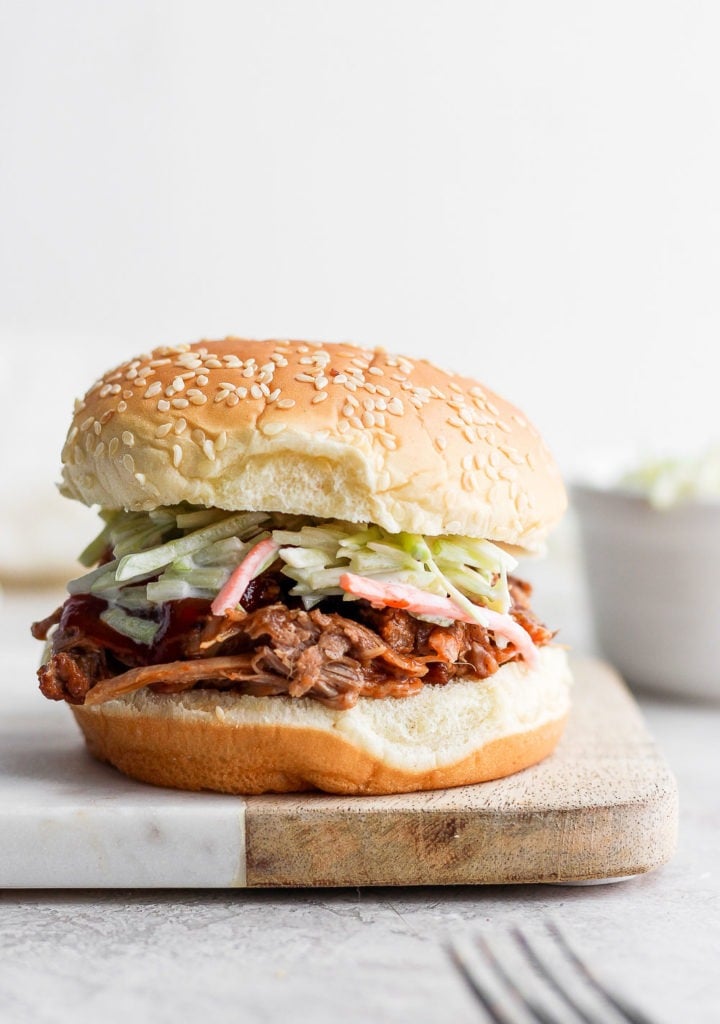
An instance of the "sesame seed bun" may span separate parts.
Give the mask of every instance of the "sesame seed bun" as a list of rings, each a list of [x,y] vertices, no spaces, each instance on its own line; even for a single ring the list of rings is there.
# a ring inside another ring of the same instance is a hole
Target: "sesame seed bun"
[[[398,793],[466,785],[502,777],[535,764],[553,752],[568,715],[570,678],[565,652],[559,647],[542,648],[535,670],[516,662],[507,663],[486,680],[458,679],[443,686],[429,685],[412,698],[361,699],[353,709],[338,712],[313,701],[279,697],[258,697],[200,690],[165,696],[145,689],[103,705],[71,707],[92,754],[132,777],[153,784],[189,790],[205,789],[238,794],[297,791],[315,788],[339,794]]]
[[[392,532],[407,531],[430,535],[463,534],[535,551],[564,510],[567,500],[557,468],[538,433],[517,409],[474,380],[444,371],[427,362],[349,345],[228,339],[160,349],[123,364],[101,378],[78,404],[63,452],[63,493],[88,505],[143,510],[183,502],[226,509],[278,511],[377,524]]]

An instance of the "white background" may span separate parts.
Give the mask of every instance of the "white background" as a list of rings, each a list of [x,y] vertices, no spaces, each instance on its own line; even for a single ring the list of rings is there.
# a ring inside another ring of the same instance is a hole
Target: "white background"
[[[720,5],[714,2],[491,2],[264,0],[0,0],[0,342],[4,356],[5,421],[14,425],[3,445],[6,510],[49,494],[73,397],[110,363],[157,344],[237,333],[354,340],[423,355],[475,374],[522,405],[542,429],[566,472],[572,475],[597,446],[697,449],[717,437],[720,233]]]

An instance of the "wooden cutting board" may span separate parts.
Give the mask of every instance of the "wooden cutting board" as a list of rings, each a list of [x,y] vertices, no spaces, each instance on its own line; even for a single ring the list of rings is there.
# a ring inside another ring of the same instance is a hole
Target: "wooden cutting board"
[[[52,705],[0,725],[0,887],[177,887],[491,884],[609,880],[646,872],[666,862],[674,851],[677,827],[676,783],[647,731],[632,696],[613,671],[600,662],[576,659],[574,702],[567,730],[556,753],[542,764],[497,782],[436,792],[396,796],[345,798],[316,794],[240,798],[211,794],[187,794],[138,784],[89,759],[62,709]]]

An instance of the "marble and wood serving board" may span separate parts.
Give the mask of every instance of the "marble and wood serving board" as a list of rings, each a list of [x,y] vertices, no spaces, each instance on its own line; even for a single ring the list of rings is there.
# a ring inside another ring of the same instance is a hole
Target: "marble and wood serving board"
[[[632,696],[611,669],[597,661],[575,660],[574,704],[567,731],[556,753],[542,764],[504,780],[451,790],[397,796],[348,798],[317,794],[252,797],[183,793],[133,782],[87,756],[67,709],[38,700],[24,712],[3,717],[0,726],[0,887],[149,888],[481,884],[579,882],[620,878],[649,871],[672,857],[677,831],[677,794],[674,779],[647,731]]]

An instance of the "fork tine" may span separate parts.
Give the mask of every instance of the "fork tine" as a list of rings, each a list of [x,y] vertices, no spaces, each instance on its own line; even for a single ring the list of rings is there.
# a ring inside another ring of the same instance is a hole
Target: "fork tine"
[[[572,997],[558,979],[555,974],[539,955],[524,933],[517,927],[510,928],[510,933],[535,971],[552,989],[576,1015],[583,1024],[604,1024],[599,1018],[593,1015],[589,1015],[585,1009]]]
[[[477,1000],[483,1007],[493,1024],[516,1024],[513,1020],[505,1014],[497,1000],[493,997],[485,983],[481,982],[476,969],[461,952],[456,943],[452,943],[446,948],[453,963]]]
[[[482,936],[477,936],[477,944],[511,993],[515,1001],[529,1010],[539,1024],[558,1024],[557,1018],[549,1015],[527,992],[520,988],[512,977],[507,971],[493,950],[489,942]]]
[[[593,973],[572,948],[556,924],[549,920],[546,924],[546,930],[566,957],[590,987],[596,991],[629,1024],[654,1024],[648,1017],[621,997],[613,994],[599,981]]]

